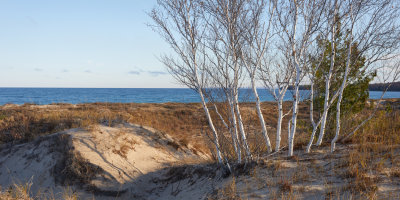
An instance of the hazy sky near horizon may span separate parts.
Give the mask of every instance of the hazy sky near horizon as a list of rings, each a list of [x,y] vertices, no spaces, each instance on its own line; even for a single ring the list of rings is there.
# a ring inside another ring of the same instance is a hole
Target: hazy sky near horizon
[[[56,1],[46,0],[0,0],[0,87],[98,87],[157,88],[182,87],[169,74],[157,57],[170,51],[168,46],[147,24],[151,23],[151,18],[146,14],[156,5],[156,0],[83,0]]]

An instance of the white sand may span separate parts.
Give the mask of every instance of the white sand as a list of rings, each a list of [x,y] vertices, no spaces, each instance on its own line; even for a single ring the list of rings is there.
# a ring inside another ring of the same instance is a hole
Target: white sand
[[[203,162],[208,158],[204,155],[195,155],[190,149],[180,146],[178,150],[171,144],[175,142],[171,137],[160,133],[150,128],[145,128],[130,124],[126,124],[118,127],[97,126],[91,130],[75,129],[42,137],[34,141],[10,147],[2,147],[0,151],[0,184],[3,189],[9,187],[16,183],[32,183],[31,192],[33,196],[40,192],[47,193],[52,192],[56,197],[60,197],[65,188],[54,179],[60,180],[63,172],[60,172],[60,167],[54,167],[65,161],[65,154],[70,147],[74,153],[79,153],[84,160],[101,169],[102,173],[95,175],[90,182],[80,186],[68,186],[82,198],[94,197],[92,193],[87,191],[87,186],[91,185],[95,189],[97,194],[96,199],[115,199],[115,197],[106,197],[111,194],[118,194],[119,199],[186,199],[190,197],[204,198],[208,191],[212,190],[213,186],[209,184],[203,184],[205,180],[189,177],[181,182],[167,181],[167,168],[189,163],[193,164]],[[192,180],[191,184],[183,183]]]

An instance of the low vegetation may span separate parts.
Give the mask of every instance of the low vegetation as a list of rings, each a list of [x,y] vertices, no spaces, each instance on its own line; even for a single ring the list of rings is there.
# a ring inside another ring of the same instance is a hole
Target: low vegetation
[[[374,199],[381,186],[385,184],[393,184],[400,180],[400,136],[398,132],[400,128],[400,100],[386,100],[373,118],[366,124],[352,137],[338,144],[338,151],[334,154],[329,153],[329,138],[319,147],[309,154],[304,153],[312,128],[308,124],[307,103],[300,103],[300,110],[304,111],[299,115],[298,128],[299,132],[296,141],[294,157],[286,157],[287,136],[283,138],[282,143],[284,147],[281,152],[272,154],[267,153],[261,133],[257,133],[260,127],[257,121],[257,114],[251,103],[243,103],[241,107],[245,127],[248,132],[256,132],[253,137],[248,138],[252,154],[257,156],[254,164],[248,163],[243,171],[241,165],[233,166],[232,181],[214,192],[209,198],[213,200],[228,196],[232,199],[263,198],[259,191],[268,192],[268,198],[285,199],[294,199],[304,197],[300,194],[311,191],[307,184],[317,184],[324,185],[325,197],[333,199],[340,197],[344,198],[350,196]],[[74,105],[66,104],[42,105],[5,105],[1,107],[0,132],[0,140],[5,146],[30,141],[40,136],[75,128],[91,129],[98,124],[113,126],[127,122],[145,126],[149,126],[171,135],[177,142],[176,146],[190,146],[197,151],[209,154],[214,152],[210,133],[207,122],[199,104],[180,104],[176,103],[154,104],[119,104],[98,103]],[[81,159],[74,159],[64,164],[64,171],[70,172],[70,177],[78,177],[65,183],[78,180],[83,182],[98,169]],[[11,188],[2,188],[1,199],[19,199],[29,188],[29,184],[18,184]],[[277,113],[273,104],[267,102],[262,105],[269,133],[274,131],[275,117]],[[361,121],[374,110],[370,109],[357,114],[354,118],[347,120],[343,125],[343,131],[353,127],[353,123]],[[123,157],[125,148],[134,148],[136,141],[127,141],[123,148],[114,150]],[[229,132],[222,131],[223,124],[216,124],[223,136],[220,141],[230,142]],[[68,193],[70,199],[77,198],[75,194]],[[245,189],[243,183],[247,184],[252,189]],[[367,103],[372,107],[375,101]],[[286,101],[284,110],[289,106]],[[217,114],[212,110],[211,115]],[[72,156],[79,158],[79,154]],[[283,133],[288,132],[284,128]],[[320,180],[326,181],[321,184]],[[288,122],[286,117],[284,123]]]
[[[131,123],[151,127],[174,137],[181,144],[185,146],[192,145],[193,149],[206,153],[210,153],[209,148],[213,148],[209,141],[210,133],[208,125],[200,104],[192,103],[188,104],[178,103],[152,104],[137,104],[133,103],[129,104],[113,103],[94,103],[92,104],[80,104],[76,105],[68,104],[36,105],[32,104],[25,104],[20,106],[14,105],[4,105],[0,110],[0,143],[17,143],[30,141],[39,136],[58,132],[74,128],[81,128],[90,129],[95,125],[100,123],[109,126],[113,126],[122,123]],[[251,103],[244,103],[242,106],[246,129],[255,132],[259,127],[256,112],[253,108]],[[263,107],[265,119],[273,132],[277,111],[272,103],[265,103]],[[258,138],[263,136],[255,133],[254,137],[249,138],[250,142],[258,144],[251,145],[252,150],[258,152],[263,152],[266,148],[259,142],[263,142]],[[308,116],[306,112],[301,118],[300,122],[307,120]],[[222,142],[230,143],[228,135]],[[300,125],[300,129],[305,131],[308,128]],[[305,103],[300,109],[306,111]],[[216,126],[222,128],[222,123]],[[214,111],[210,114],[216,115]]]

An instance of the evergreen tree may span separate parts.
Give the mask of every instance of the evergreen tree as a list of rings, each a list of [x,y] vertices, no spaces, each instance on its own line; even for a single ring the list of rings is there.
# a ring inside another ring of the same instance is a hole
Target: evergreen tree
[[[341,107],[342,113],[341,112],[342,117],[346,116],[349,117],[359,112],[364,108],[369,97],[369,92],[368,87],[370,82],[376,75],[376,73],[367,73],[365,70],[365,61],[366,59],[357,48],[357,44],[355,43],[350,47],[352,48],[351,63],[348,78],[348,86],[344,89]],[[334,70],[329,93],[331,97],[338,91],[343,80],[346,66],[347,50],[349,43],[348,34],[343,34],[340,28],[341,24],[339,22],[337,26],[335,49],[336,52],[334,66]],[[325,49],[324,57],[322,59],[322,63],[316,73],[314,91],[315,89],[314,106],[317,112],[322,113],[323,109],[325,94],[325,75],[329,72],[331,60],[331,54],[332,50],[331,41],[324,42],[320,40],[319,44],[325,44],[325,47],[320,47]],[[327,136],[330,137],[335,127],[336,115],[336,100],[331,106],[328,113],[328,121],[332,123],[327,123]],[[313,60],[321,60],[320,58]],[[315,63],[313,67],[317,66]]]

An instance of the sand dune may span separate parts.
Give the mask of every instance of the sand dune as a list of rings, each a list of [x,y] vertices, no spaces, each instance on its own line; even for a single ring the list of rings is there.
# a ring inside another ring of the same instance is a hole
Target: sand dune
[[[209,159],[206,155],[196,155],[189,148],[179,145],[169,136],[156,131],[150,128],[145,128],[130,124],[125,124],[117,127],[97,126],[90,130],[74,129],[41,137],[31,142],[12,146],[3,146],[0,152],[0,184],[4,189],[16,183],[32,183],[31,192],[34,196],[39,193],[54,194],[59,197],[67,186],[71,188],[83,199],[94,197],[98,199],[113,199],[117,196],[121,199],[130,199],[134,197],[138,199],[185,199],[189,197],[199,199],[204,198],[207,193],[213,190],[212,185],[203,183],[208,181],[208,174],[212,174],[214,178],[219,176],[213,168],[207,171],[207,167],[202,166],[200,174],[196,165]],[[182,182],[181,186],[173,186],[178,180]],[[181,177],[177,178],[177,172]],[[185,164],[184,168],[179,167]]]

